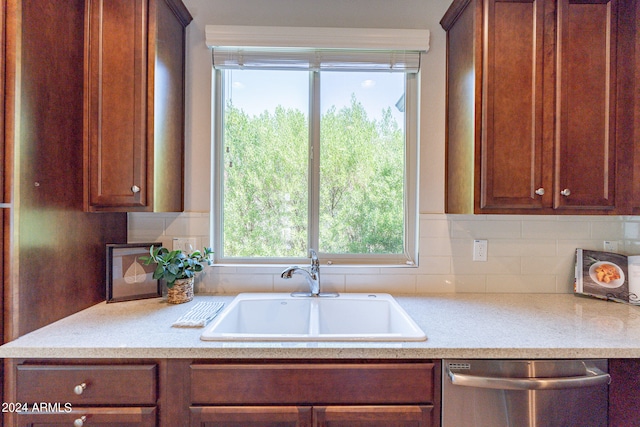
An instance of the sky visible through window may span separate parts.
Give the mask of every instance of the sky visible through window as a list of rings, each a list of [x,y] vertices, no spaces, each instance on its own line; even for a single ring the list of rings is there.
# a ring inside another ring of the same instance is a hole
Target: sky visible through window
[[[380,120],[384,109],[391,107],[392,116],[400,126],[404,127],[404,114],[396,108],[396,104],[404,94],[404,76],[396,73],[324,72],[322,78],[322,114],[333,105],[338,109],[349,106],[352,94],[364,105],[370,118]],[[309,84],[309,73],[305,71],[243,71],[237,72],[231,71],[231,78],[227,90],[234,104],[250,115],[258,115],[266,110],[273,111],[278,104],[307,113],[309,103],[308,92],[299,90]],[[265,85],[264,81],[271,82]]]

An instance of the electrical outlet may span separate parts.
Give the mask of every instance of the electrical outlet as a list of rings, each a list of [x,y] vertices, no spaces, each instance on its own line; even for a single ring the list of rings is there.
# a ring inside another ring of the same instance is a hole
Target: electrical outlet
[[[618,250],[618,242],[616,241],[606,241],[606,239],[603,243],[603,250],[609,252],[617,252]]]
[[[185,252],[189,253],[197,249],[197,242],[195,237],[182,237],[180,238],[173,238],[173,250],[181,250]]]
[[[488,240],[474,240],[473,255],[473,261],[487,261]]]

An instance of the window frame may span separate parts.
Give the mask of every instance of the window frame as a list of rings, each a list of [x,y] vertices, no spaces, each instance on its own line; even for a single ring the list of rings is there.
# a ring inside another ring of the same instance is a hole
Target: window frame
[[[420,72],[405,74],[405,120],[404,221],[404,254],[338,254],[317,252],[323,264],[335,266],[410,266],[418,266],[419,220],[418,204],[419,162]],[[224,101],[223,70],[212,69],[212,135],[213,139],[212,162],[213,193],[211,211],[212,246],[215,252],[215,262],[219,265],[288,265],[292,263],[306,262],[307,257],[286,258],[282,257],[234,257],[222,256],[222,229],[223,225],[222,210],[223,202],[224,140]],[[320,152],[320,115],[313,112],[320,112],[320,80],[318,71],[309,71],[310,78],[309,135],[308,173],[309,187],[308,232],[309,248],[317,249],[319,238],[319,181],[320,172],[319,155],[313,155]]]

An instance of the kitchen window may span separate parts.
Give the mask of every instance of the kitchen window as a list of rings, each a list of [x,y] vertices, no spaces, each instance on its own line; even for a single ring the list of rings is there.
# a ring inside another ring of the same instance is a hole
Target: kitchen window
[[[215,47],[212,52],[214,67],[214,247],[217,262],[262,264],[299,262],[308,256],[308,248],[316,248],[323,263],[338,264],[415,265],[417,258],[418,84],[419,52],[385,50],[246,47],[241,48]]]

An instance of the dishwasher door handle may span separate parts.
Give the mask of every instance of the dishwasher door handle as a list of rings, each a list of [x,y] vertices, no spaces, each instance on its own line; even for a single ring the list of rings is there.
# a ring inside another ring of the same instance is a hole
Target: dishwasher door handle
[[[610,375],[595,367],[587,367],[586,375],[582,376],[539,378],[517,378],[480,376],[456,373],[452,372],[448,365],[446,369],[448,376],[454,385],[481,388],[512,390],[550,390],[587,387],[596,386],[610,383],[611,379]]]

